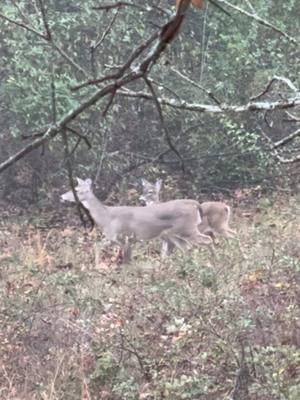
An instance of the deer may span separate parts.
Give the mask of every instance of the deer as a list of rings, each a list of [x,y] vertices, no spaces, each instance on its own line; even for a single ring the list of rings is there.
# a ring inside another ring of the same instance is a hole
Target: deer
[[[201,221],[198,225],[198,228],[201,233],[212,238],[213,244],[216,236],[223,236],[226,238],[234,238],[237,232],[229,227],[229,222],[231,214],[231,208],[223,202],[217,201],[208,201],[200,204],[199,212],[200,210]],[[145,179],[142,179],[143,192],[139,199],[146,203],[147,207],[154,204],[163,204],[160,200],[160,193],[162,185],[162,180],[160,179],[153,184]],[[163,251],[170,253],[174,247],[171,242],[168,242],[163,244]],[[177,204],[188,204],[195,200],[183,199],[171,200]],[[211,246],[210,248],[214,254],[213,248]]]
[[[192,247],[204,243],[209,245],[212,241],[211,236],[203,234],[198,230],[198,226],[201,221],[201,217],[199,208],[200,204],[196,201],[189,203],[177,203],[173,201],[150,205],[146,207],[142,206],[108,206],[104,204],[97,198],[93,192],[91,179],[84,180],[77,178],[78,185],[75,188],[78,199],[89,212],[93,220],[100,228],[106,238],[111,242],[118,244],[121,248],[123,255],[123,263],[129,263],[131,259],[131,251],[130,242],[139,241],[148,241],[156,238],[160,238],[182,251]],[[68,191],[60,196],[62,202],[76,202],[73,191]]]

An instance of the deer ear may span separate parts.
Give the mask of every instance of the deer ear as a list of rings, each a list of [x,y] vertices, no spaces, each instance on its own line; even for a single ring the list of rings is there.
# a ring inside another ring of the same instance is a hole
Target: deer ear
[[[141,180],[143,187],[145,187],[149,186],[149,182],[145,179],[142,178]]]
[[[79,186],[80,185],[84,183],[84,180],[81,179],[77,177],[76,178]]]
[[[156,181],[155,186],[157,191],[159,192],[161,188],[162,184],[162,179],[160,179]]]
[[[92,180],[89,178],[84,181],[85,183],[86,184],[90,186],[92,185]]]

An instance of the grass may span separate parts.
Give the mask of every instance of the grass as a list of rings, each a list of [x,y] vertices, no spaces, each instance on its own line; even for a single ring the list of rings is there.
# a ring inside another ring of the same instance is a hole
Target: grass
[[[206,248],[195,249],[188,254],[177,253],[162,263],[158,253],[160,244],[136,245],[134,262],[128,266],[118,266],[118,249],[104,249],[99,233],[86,231],[65,221],[59,225],[51,224],[51,217],[31,218],[31,223],[19,217],[1,219],[0,242],[1,247],[0,318],[0,398],[4,400],[139,399],[190,399],[217,400],[232,399],[299,400],[300,386],[300,217],[299,198],[291,196],[271,199],[234,212],[233,225],[238,231],[239,240],[220,240],[216,250],[217,258],[213,260]]]

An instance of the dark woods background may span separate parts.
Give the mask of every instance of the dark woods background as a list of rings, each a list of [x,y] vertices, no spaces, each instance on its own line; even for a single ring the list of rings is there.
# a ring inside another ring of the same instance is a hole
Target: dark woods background
[[[3,200],[18,205],[55,205],[63,186],[68,187],[67,164],[71,163],[74,176],[91,177],[96,181],[97,192],[102,199],[110,198],[113,202],[136,203],[139,180],[143,176],[150,179],[163,178],[168,196],[195,196],[203,199],[233,195],[237,189],[269,190],[288,188],[296,189],[299,182],[297,163],[281,163],[275,152],[271,151],[266,135],[274,142],[285,137],[298,127],[299,111],[291,108],[289,115],[283,110],[263,112],[205,112],[185,110],[184,102],[196,105],[244,105],[264,90],[275,75],[287,78],[297,87],[299,83],[299,46],[280,33],[259,23],[234,9],[226,8],[230,17],[209,3],[201,10],[191,7],[176,39],[171,43],[148,75],[158,98],[162,97],[180,102],[180,107],[162,106],[164,127],[154,102],[144,98],[143,94],[152,95],[142,79],[126,86],[122,94],[103,98],[72,122],[69,127],[76,132],[68,132],[68,157],[62,135],[33,151],[2,174],[0,180],[0,193]],[[49,42],[35,33],[45,31],[41,11],[34,2],[2,0],[0,10],[6,18],[1,20],[0,43],[0,131],[1,138],[0,157],[1,163],[32,140],[45,132],[45,127],[60,118],[81,102],[96,89],[93,85],[74,92],[69,89],[86,80],[88,76],[102,77],[110,74],[126,61],[133,50],[162,26],[174,9],[173,1],[135,1],[135,6],[98,10],[92,9],[99,4],[94,1],[66,1],[49,0],[44,3],[46,15],[52,36]],[[244,8],[275,25],[292,37],[299,35],[300,8],[298,0],[284,2],[257,0]],[[291,88],[280,81],[274,83],[258,101],[272,102],[293,95]],[[290,158],[299,152],[299,137],[290,144],[286,157]],[[167,134],[180,155],[181,160],[169,146]],[[231,4],[240,6],[240,2],[232,0]],[[17,22],[24,26],[17,26],[7,18]],[[135,97],[128,94],[137,93]]]

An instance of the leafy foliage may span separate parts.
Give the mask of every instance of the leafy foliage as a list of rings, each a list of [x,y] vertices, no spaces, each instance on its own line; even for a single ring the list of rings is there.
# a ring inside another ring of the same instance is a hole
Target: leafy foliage
[[[108,74],[126,61],[135,44],[143,41],[153,33],[156,25],[163,23],[165,16],[151,1],[146,13],[143,2],[137,1],[137,7],[125,7],[107,12],[93,10],[94,1],[57,2],[49,0],[45,3],[45,12],[52,36],[52,42],[6,20],[2,20],[1,45],[1,102],[5,111],[2,125],[5,132],[5,142],[14,150],[21,136],[35,132],[53,121],[51,80],[55,85],[57,119],[72,109],[92,91],[91,87],[78,92],[70,92],[71,88],[91,77],[100,77]],[[180,98],[197,103],[212,103],[211,99],[198,87],[179,77],[176,71],[185,75],[188,79],[210,91],[222,102],[239,104],[246,102],[264,86],[271,76],[277,74],[287,76],[297,85],[296,47],[273,30],[252,22],[245,15],[230,11],[231,18],[209,5],[206,11],[191,9],[178,39],[168,49],[161,63],[156,64],[151,72],[158,95],[180,94]],[[164,108],[165,124],[185,161],[187,171],[190,172],[189,185],[198,191],[204,186],[210,188],[225,183],[227,187],[269,183],[276,178],[276,170],[260,139],[260,127],[265,122],[255,116],[233,115],[220,118]],[[70,136],[70,149],[77,148],[71,160],[78,174],[95,175],[101,163],[101,178],[98,182],[105,195],[129,171],[145,174],[154,158],[157,174],[164,171],[169,175],[179,176],[180,165],[172,153],[157,159],[161,150],[169,150],[154,105],[140,99],[134,100],[116,97],[105,118],[101,115],[107,104],[107,98],[101,101],[87,113],[73,122],[73,128],[87,136],[94,148],[87,153],[84,141],[77,146],[77,137]],[[292,36],[297,37],[299,30],[299,1],[289,0],[277,13],[278,5],[275,1],[258,0],[251,5],[258,15],[274,23]],[[43,156],[28,158],[32,175],[39,178],[29,180],[32,191],[37,191],[32,182],[44,182],[51,177],[54,185],[61,183],[64,165],[61,142],[58,137],[47,149],[47,161]],[[46,35],[40,8],[22,0],[15,6],[9,1],[2,2],[1,13],[15,21],[29,26],[41,35]],[[160,5],[162,10],[171,11],[170,2],[162,1]],[[147,91],[143,84],[136,84],[134,89]],[[14,170],[8,175],[7,183],[16,175]],[[90,49],[99,44],[92,59]],[[239,5],[238,0],[231,3]],[[5,157],[3,149],[0,156]]]

